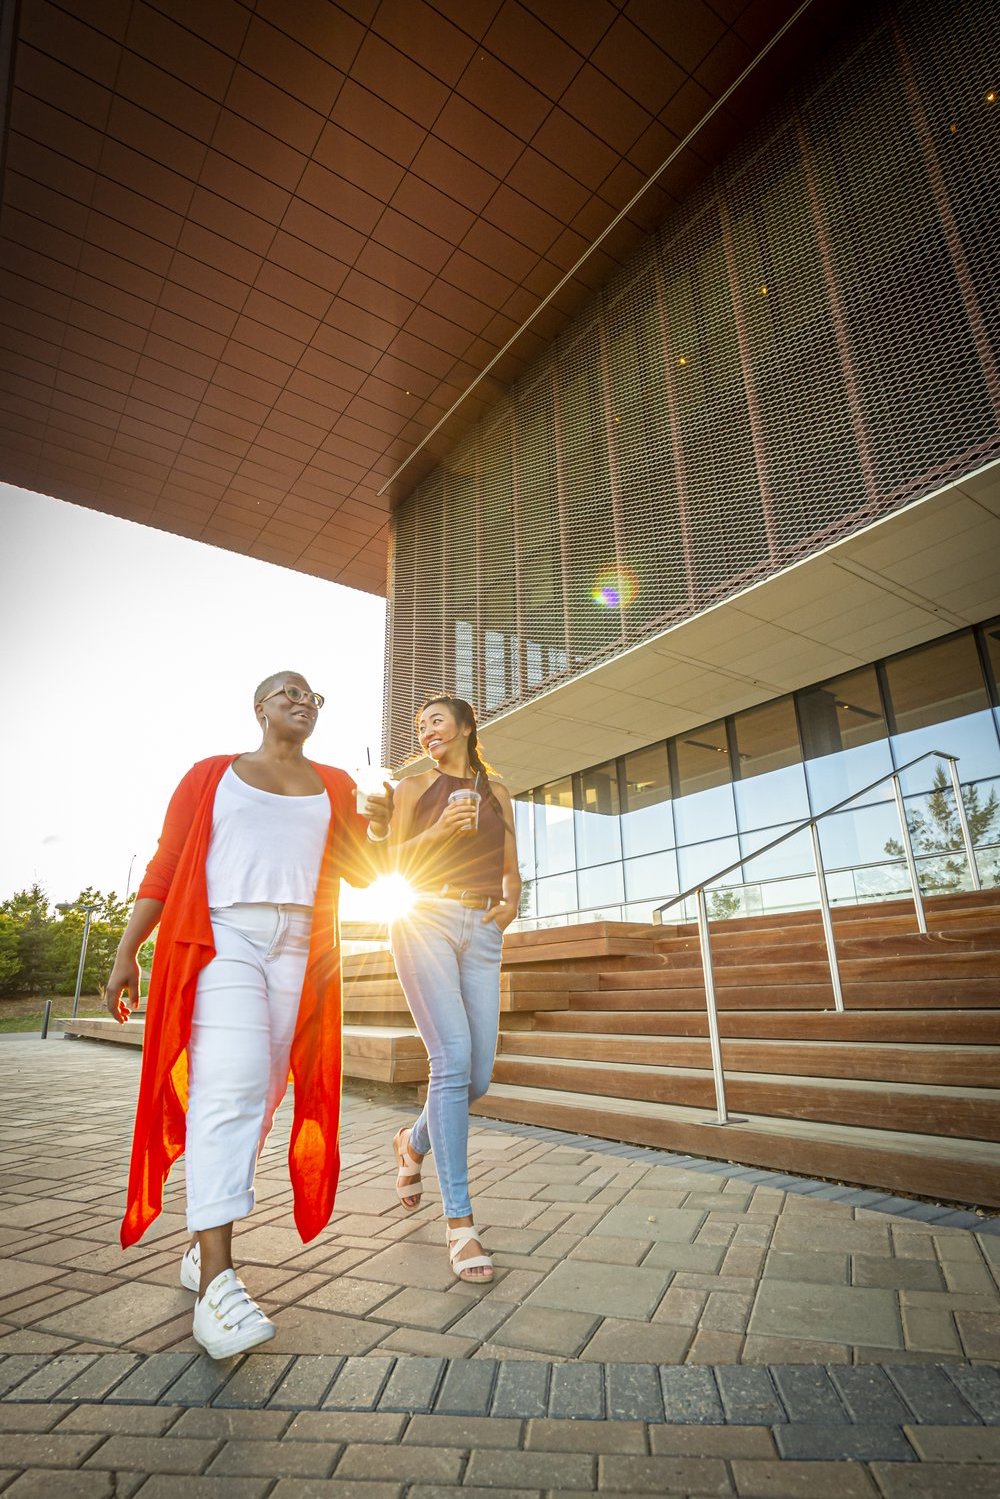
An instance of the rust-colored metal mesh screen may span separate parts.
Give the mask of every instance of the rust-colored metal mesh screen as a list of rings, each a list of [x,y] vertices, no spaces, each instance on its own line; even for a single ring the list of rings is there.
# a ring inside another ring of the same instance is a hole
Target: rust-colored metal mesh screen
[[[1000,9],[984,0],[916,0],[880,8],[760,126],[635,257],[439,469],[404,502],[396,514],[387,691],[388,755],[395,764],[412,748],[411,715],[427,692],[445,687],[475,701],[484,720],[932,491],[1000,452],[1000,376],[996,208],[1000,195],[1000,81],[987,70],[1000,53]]]

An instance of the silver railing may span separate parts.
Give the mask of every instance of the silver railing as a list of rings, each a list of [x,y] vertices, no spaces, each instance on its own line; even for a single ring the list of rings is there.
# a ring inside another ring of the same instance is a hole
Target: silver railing
[[[823,819],[837,813],[891,780],[919,933],[927,935],[926,913],[907,819],[900,776],[923,760],[934,758],[948,762],[957,814],[973,890],[982,889],[957,768],[959,758],[945,752],[927,751],[858,790],[819,813],[804,820],[782,834],[657,907],[653,912],[653,923],[663,924],[663,913],[679,903],[694,897],[706,997],[706,1006],[718,1125],[731,1123],[727,1108],[706,895],[707,887],[809,828],[819,894],[821,918],[836,1012],[844,1013],[845,1008],[818,825]]]

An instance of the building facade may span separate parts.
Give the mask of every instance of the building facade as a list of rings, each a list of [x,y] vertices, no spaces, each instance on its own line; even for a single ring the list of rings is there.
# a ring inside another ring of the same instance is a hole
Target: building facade
[[[412,751],[411,717],[427,694],[443,687],[477,703],[488,749],[510,743],[529,922],[597,915],[646,920],[654,906],[929,747],[957,754],[986,880],[997,881],[998,820],[996,562],[975,539],[976,509],[996,520],[994,463],[1000,453],[1000,320],[995,215],[1000,175],[1000,103],[985,61],[1000,54],[1000,14],[989,4],[914,0],[859,9],[864,15],[675,212],[497,405],[394,513],[387,671],[387,756],[398,764]],[[833,899],[873,898],[905,887],[894,808],[884,792],[823,826]],[[718,913],[811,904],[811,849],[797,839],[733,876],[734,889],[715,895]],[[954,882],[947,800],[928,762],[905,783],[928,889]],[[730,607],[774,627],[769,653],[744,663]],[[816,612],[809,578],[825,559],[851,583]],[[712,695],[679,688],[678,668],[714,683]],[[867,624],[852,587],[878,589]],[[856,542],[875,532],[883,552],[857,552]],[[963,531],[971,543],[961,557],[945,549]],[[793,611],[782,602],[796,577],[802,594]],[[925,564],[893,573],[903,550]],[[591,732],[605,705],[605,734]]]

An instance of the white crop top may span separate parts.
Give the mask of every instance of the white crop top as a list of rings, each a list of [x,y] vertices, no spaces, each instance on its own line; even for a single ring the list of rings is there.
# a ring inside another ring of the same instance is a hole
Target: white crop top
[[[216,791],[206,870],[209,908],[248,903],[293,904],[312,907],[332,809],[326,791],[306,796],[281,795],[261,790],[242,781],[231,765],[223,774]]]

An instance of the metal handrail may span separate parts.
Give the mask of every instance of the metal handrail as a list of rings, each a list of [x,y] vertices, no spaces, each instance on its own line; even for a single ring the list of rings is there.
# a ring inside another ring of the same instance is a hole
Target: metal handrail
[[[807,818],[751,853],[736,860],[703,881],[656,907],[652,914],[653,922],[662,925],[662,912],[694,896],[706,997],[706,1008],[717,1110],[717,1124],[731,1123],[727,1110],[711,951],[706,887],[809,828],[820,899],[820,909],[836,1012],[845,1013],[843,990],[836,951],[829,898],[818,830],[819,821],[843,809],[885,783],[891,781],[911,885],[918,931],[927,936],[926,915],[905,808],[900,775],[928,757],[947,761],[973,890],[982,889],[957,769],[959,758],[946,752],[929,750],[887,773],[819,813]]]

